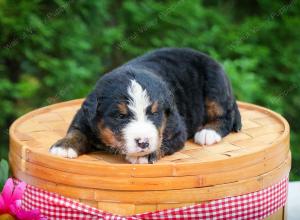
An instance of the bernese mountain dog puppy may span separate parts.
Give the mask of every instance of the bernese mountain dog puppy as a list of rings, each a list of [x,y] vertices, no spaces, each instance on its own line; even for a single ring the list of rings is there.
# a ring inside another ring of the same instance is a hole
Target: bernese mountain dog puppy
[[[142,164],[151,163],[166,155],[170,155],[182,149],[186,140],[193,137],[195,142],[201,145],[212,145],[221,141],[221,138],[233,131],[238,132],[241,128],[241,117],[232,90],[230,83],[222,67],[214,60],[208,56],[192,49],[184,48],[164,48],[153,51],[134,59],[104,75],[98,81],[95,87],[85,100],[73,120],[64,138],[56,142],[50,149],[51,153],[62,157],[73,158],[96,149],[103,150],[124,155],[130,163]]]

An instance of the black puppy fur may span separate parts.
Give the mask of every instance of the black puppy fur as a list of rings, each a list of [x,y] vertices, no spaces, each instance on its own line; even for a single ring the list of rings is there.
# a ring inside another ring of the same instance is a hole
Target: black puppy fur
[[[130,121],[133,117],[126,105],[128,101],[127,89],[133,79],[137,82],[147,91],[152,104],[146,111],[148,119],[152,121],[160,133],[161,143],[157,151],[147,155],[150,163],[165,155],[169,155],[181,149],[187,139],[193,137],[195,133],[204,129],[210,129],[216,131],[222,138],[232,131],[238,132],[241,128],[241,118],[230,84],[221,66],[211,58],[204,54],[194,50],[185,48],[163,48],[151,52],[130,61],[100,78],[92,92],[88,96],[75,116],[68,130],[66,137],[54,144],[50,150],[54,147],[58,147],[66,149],[72,149],[79,155],[90,151],[95,148],[109,151],[115,153],[126,154],[124,147],[124,138],[121,131]],[[75,157],[78,155],[61,155],[68,157]]]

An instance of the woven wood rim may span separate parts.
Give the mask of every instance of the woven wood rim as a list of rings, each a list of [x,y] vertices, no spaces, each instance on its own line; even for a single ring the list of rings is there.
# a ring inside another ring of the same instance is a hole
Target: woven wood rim
[[[47,149],[58,139],[63,137],[73,116],[80,106],[83,100],[75,100],[49,106],[36,110],[25,115],[14,122],[10,129],[10,161],[16,176],[22,179],[26,176],[72,187],[125,191],[131,190],[135,191],[189,189],[219,185],[258,177],[276,169],[288,158],[289,150],[289,126],[285,119],[276,113],[264,108],[255,105],[239,102],[239,106],[242,116],[243,128],[240,133],[233,133],[224,138],[222,142],[210,147],[202,147],[190,141],[187,142],[184,149],[170,156],[161,159],[158,163],[151,165],[134,165],[126,163],[123,158],[99,152],[81,156],[76,159],[66,159],[50,155]]]
[[[22,168],[17,165],[13,165],[13,170],[14,176],[32,185],[48,191],[53,192],[82,201],[105,202],[125,204],[133,204],[137,205],[148,204],[167,204],[171,203],[180,204],[191,204],[232,196],[236,196],[258,191],[271,186],[277,183],[289,174],[291,163],[291,155],[290,152],[283,162],[274,169],[266,173],[257,176],[228,183],[202,187],[198,187],[186,189],[166,190],[145,190],[141,191],[137,190],[110,190],[78,187],[45,180],[32,176],[21,170]],[[10,158],[13,164],[15,164],[15,158]],[[223,179],[223,176],[218,177]]]

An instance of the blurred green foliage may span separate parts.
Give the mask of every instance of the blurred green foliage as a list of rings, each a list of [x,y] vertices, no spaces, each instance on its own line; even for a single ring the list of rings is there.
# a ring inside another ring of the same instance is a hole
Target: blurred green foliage
[[[3,187],[5,183],[8,178],[9,174],[9,167],[8,162],[4,159],[0,159],[0,175],[1,173],[0,178],[0,192],[1,192]]]
[[[244,1],[232,0],[227,1],[213,0],[177,0],[157,1],[107,0],[95,1],[71,0],[67,1],[57,0],[50,1],[40,0],[25,1],[7,0],[0,0],[0,104],[1,114],[0,121],[1,137],[0,158],[7,158],[8,134],[7,128],[17,117],[35,108],[61,101],[83,97],[89,92],[100,75],[130,59],[154,48],[170,46],[179,47],[191,47],[209,54],[222,63],[232,81],[236,96],[240,100],[259,104],[283,114],[291,124],[291,142],[293,158],[292,180],[300,179],[300,137],[296,135],[300,130],[299,116],[300,104],[300,40],[300,4],[296,1],[248,0]]]

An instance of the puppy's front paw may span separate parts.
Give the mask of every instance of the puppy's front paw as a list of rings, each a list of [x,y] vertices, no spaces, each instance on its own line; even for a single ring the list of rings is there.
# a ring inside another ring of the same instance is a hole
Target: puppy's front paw
[[[202,130],[197,132],[194,137],[194,139],[195,143],[203,145],[211,145],[221,141],[221,135],[218,134],[215,130],[209,129],[202,129]]]
[[[149,164],[153,164],[158,161],[159,158],[157,153],[155,152],[150,154],[149,153],[148,159],[149,161],[148,162]]]
[[[147,164],[149,163],[148,156],[141,157],[137,157],[131,156],[126,155],[126,160],[132,164]]]
[[[55,155],[60,156],[67,158],[75,158],[79,156],[78,152],[73,146],[72,148],[72,143],[69,139],[65,138],[62,139],[58,141],[53,145],[51,147],[49,150],[49,152]]]

